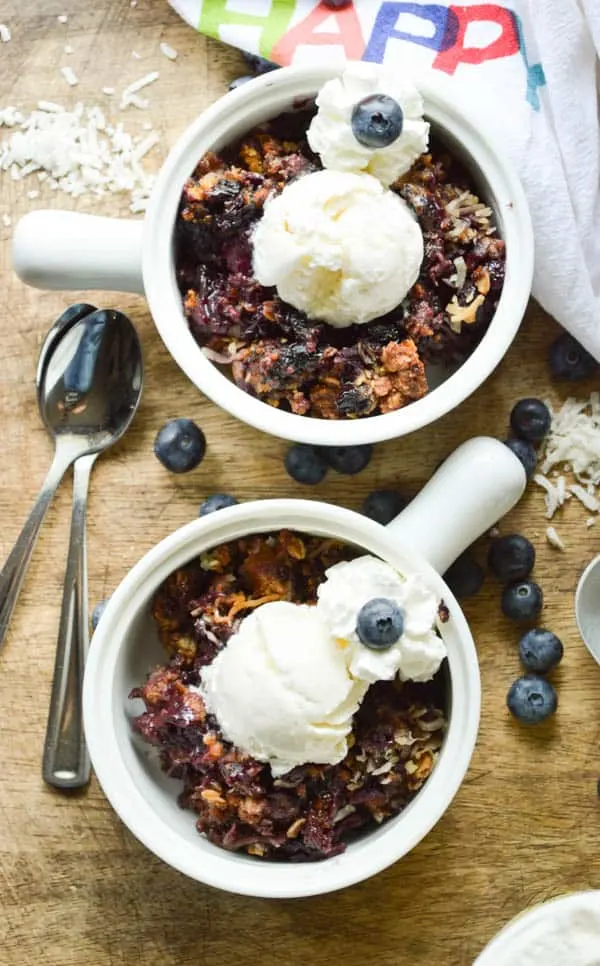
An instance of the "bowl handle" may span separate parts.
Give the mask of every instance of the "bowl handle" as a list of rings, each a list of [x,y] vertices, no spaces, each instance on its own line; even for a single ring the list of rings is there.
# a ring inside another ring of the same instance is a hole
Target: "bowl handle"
[[[100,290],[143,293],[142,268],[142,242],[143,220],[108,218],[66,211],[40,210],[26,214],[17,224],[13,238],[13,264],[18,277],[29,285],[43,289]]]
[[[443,574],[464,550],[511,509],[519,501],[526,487],[526,475],[522,464],[509,448],[498,440],[488,437],[475,437],[462,444],[449,456],[422,490],[388,526],[392,536],[427,560],[439,574]]]

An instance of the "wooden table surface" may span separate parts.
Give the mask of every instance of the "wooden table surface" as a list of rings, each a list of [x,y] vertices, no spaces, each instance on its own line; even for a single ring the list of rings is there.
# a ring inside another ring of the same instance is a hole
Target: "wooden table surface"
[[[157,860],[138,843],[112,812],[95,780],[85,794],[72,798],[44,787],[40,769],[70,516],[70,481],[64,483],[49,513],[0,662],[0,961],[3,966],[189,966],[200,963],[222,966],[345,962],[350,966],[467,966],[505,921],[531,904],[563,892],[599,886],[595,860],[600,849],[600,805],[595,788],[600,771],[600,674],[577,636],[572,597],[583,566],[599,549],[600,528],[585,529],[586,512],[572,500],[556,524],[568,548],[563,554],[546,545],[543,494],[534,486],[502,526],[502,532],[521,531],[535,542],[539,555],[535,573],[546,594],[544,622],[563,638],[567,656],[555,677],[561,705],[550,725],[527,731],[510,720],[504,704],[506,690],[519,672],[516,648],[519,632],[500,615],[498,585],[490,578],[479,596],[465,603],[481,661],[484,700],[480,737],[468,776],[451,808],[430,835],[407,858],[369,882],[337,894],[309,900],[273,902],[230,896],[189,881]],[[331,477],[309,492],[288,480],[281,463],[286,444],[244,427],[203,399],[169,358],[141,298],[95,294],[87,300],[128,311],[140,331],[145,351],[146,387],[138,417],[123,443],[97,462],[89,506],[89,578],[91,603],[110,594],[135,561],[167,534],[196,515],[200,501],[214,489],[232,492],[240,499],[306,495],[356,509],[372,487],[396,484],[409,494],[419,488],[443,456],[472,434],[504,435],[511,405],[522,395],[561,397],[546,376],[545,349],[558,330],[552,321],[532,305],[515,344],[494,376],[469,400],[435,426],[404,439],[377,446],[370,468],[357,478]],[[0,104],[31,108],[42,97],[66,104],[102,102],[102,86],[122,86],[157,68],[161,78],[148,92],[151,104],[145,115],[131,108],[124,119],[133,131],[149,118],[162,135],[155,166],[189,121],[224,91],[230,78],[244,72],[237,52],[196,35],[162,0],[106,0],[94,4],[81,0],[3,0],[0,19],[11,26],[13,41],[0,46]],[[51,445],[35,410],[34,377],[38,348],[51,322],[76,295],[29,290],[11,274],[9,227],[2,227],[2,213],[17,217],[36,206],[74,206],[68,197],[44,192],[34,201],[5,174],[0,176],[1,381],[0,410],[4,441],[0,482],[0,559],[8,554],[50,463]],[[152,456],[153,435],[167,418],[184,415],[195,418],[208,435],[208,455],[198,470],[180,479],[168,475]],[[126,214],[126,201],[114,198],[102,204],[80,201],[78,209]],[[80,76],[78,88],[68,88],[58,69],[68,63]],[[164,39],[180,52],[171,64],[157,50]],[[483,560],[486,540],[477,549]]]

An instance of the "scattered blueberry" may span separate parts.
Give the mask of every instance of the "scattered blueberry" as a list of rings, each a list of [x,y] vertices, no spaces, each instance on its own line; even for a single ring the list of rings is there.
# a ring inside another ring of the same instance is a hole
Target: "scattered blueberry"
[[[95,631],[102,616],[109,602],[109,599],[103,599],[96,604],[93,610],[91,618],[91,624],[93,631]]]
[[[533,477],[537,463],[537,453],[531,442],[522,439],[510,438],[504,441],[506,446],[514,453],[523,465],[526,473],[527,479],[531,479]]]
[[[466,551],[449,568],[444,575],[444,579],[455,596],[460,599],[471,597],[478,593],[484,582],[484,573],[483,569],[472,556],[470,552]]]
[[[600,368],[598,363],[574,338],[567,333],[563,333],[551,344],[548,358],[551,375],[556,378],[572,381],[577,381],[585,379],[592,375]]]
[[[547,406],[542,400],[535,398],[526,398],[517,402],[511,411],[510,420],[511,427],[516,436],[527,441],[534,442],[542,440],[549,430],[551,425],[551,414]]]
[[[185,418],[177,418],[169,421],[162,427],[156,437],[154,445],[154,453],[166,469],[176,473],[184,473],[192,470],[198,466],[204,457],[206,449],[206,440],[203,432],[192,420]]]
[[[507,585],[503,592],[501,602],[502,610],[506,617],[516,621],[533,621],[541,612],[543,605],[543,593],[538,584],[529,580],[520,580]]]
[[[362,505],[362,513],[374,521],[383,525],[389,524],[406,506],[407,502],[401,494],[394,490],[381,489],[373,491],[367,495]]]
[[[538,628],[532,628],[522,637],[519,646],[520,658],[525,668],[529,671],[544,675],[561,661],[563,654],[563,645],[559,638],[550,631]]]
[[[374,598],[365,603],[358,614],[356,630],[359,638],[366,647],[376,650],[386,650],[398,641],[403,632],[404,626],[404,617],[401,608],[392,600],[385,598]]]
[[[327,472],[327,464],[323,449],[312,445],[304,444],[294,444],[288,450],[285,457],[285,467],[289,475],[297,482],[309,485],[316,485],[324,478]]]
[[[365,147],[376,149],[386,147],[395,141],[401,134],[403,125],[403,112],[397,101],[385,94],[373,94],[364,98],[357,103],[353,109],[351,117],[352,132],[357,141]]]
[[[248,82],[254,79],[253,75],[244,75],[236,78],[231,81],[228,86],[228,90],[231,91],[236,89],[244,85]]]
[[[232,506],[237,505],[238,502],[236,498],[230,495],[221,493],[210,495],[201,505],[199,511],[199,517],[205,516],[213,512]]]
[[[506,583],[527,578],[533,569],[536,555],[534,545],[526,538],[518,533],[495,538],[489,547],[488,556],[488,565],[497,578]]]
[[[256,76],[277,69],[279,65],[257,54],[244,51],[243,56],[246,63],[250,69]]]
[[[507,706],[512,715],[523,723],[530,724],[539,723],[555,713],[558,703],[556,691],[546,679],[532,675],[518,678],[512,685],[507,694]]]
[[[365,445],[345,446],[336,446],[324,447],[325,458],[330,467],[339,473],[349,475],[354,475],[364,470],[370,461],[372,454],[372,444],[363,444]]]

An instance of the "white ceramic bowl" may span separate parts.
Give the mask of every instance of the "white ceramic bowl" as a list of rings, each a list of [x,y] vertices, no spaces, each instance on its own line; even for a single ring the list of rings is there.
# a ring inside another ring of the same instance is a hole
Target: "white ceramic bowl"
[[[297,897],[329,892],[366,879],[403,856],[425,836],[450,804],[468,768],[478,729],[480,701],[479,667],[471,635],[461,609],[438,574],[473,540],[513,506],[525,488],[525,471],[510,450],[496,440],[480,438],[469,441],[452,455],[409,507],[387,529],[353,512],[317,502],[298,500],[266,500],[235,506],[194,521],[164,539],[135,566],[112,596],[92,641],[86,670],[83,699],[86,735],[95,772],[111,804],[128,827],[156,855],[190,877],[225,890],[260,897]],[[167,576],[208,548],[244,535],[285,528],[341,539],[385,560],[403,573],[420,572],[449,607],[450,620],[439,626],[447,647],[451,692],[449,726],[439,760],[429,780],[403,813],[350,845],[342,855],[314,864],[285,864],[254,859],[222,850],[197,833],[194,813],[180,810],[175,800],[182,783],[166,778],[156,764],[154,753],[132,735],[131,718],[142,709],[127,699],[130,689],[141,684],[154,665],[166,662],[149,612],[153,595]]]
[[[527,203],[519,181],[500,149],[469,117],[468,105],[457,104],[447,92],[445,79],[432,74],[419,82],[428,120],[471,170],[481,194],[496,212],[499,235],[506,241],[506,279],[498,307],[487,333],[469,359],[453,374],[423,398],[396,412],[353,420],[325,420],[284,412],[246,394],[203,354],[191,334],[183,313],[173,265],[173,229],[183,186],[201,156],[211,149],[217,151],[260,123],[288,109],[296,99],[314,94],[339,68],[288,67],[265,74],[221,98],[191,124],[176,143],[161,171],[144,221],[104,219],[69,212],[39,211],[25,215],[16,228],[13,249],[14,266],[21,279],[41,288],[98,289],[145,292],[156,326],[167,348],[189,379],[220,407],[260,430],[291,440],[322,445],[349,445],[380,441],[405,435],[432,422],[457,406],[487,378],[504,356],[520,325],[530,293],[533,268],[533,238]]]
[[[588,940],[593,936],[597,940],[596,951],[597,958],[586,960],[586,966],[600,963],[600,891],[588,891],[561,896],[535,906],[516,917],[494,938],[475,961],[474,966],[519,966],[523,963],[546,962],[545,956],[548,952],[548,947],[540,949],[540,939],[552,942],[554,952],[563,966],[580,966],[580,961],[574,962],[569,954],[569,926],[576,922],[579,928],[589,929]],[[566,944],[563,949],[559,948],[560,943]]]

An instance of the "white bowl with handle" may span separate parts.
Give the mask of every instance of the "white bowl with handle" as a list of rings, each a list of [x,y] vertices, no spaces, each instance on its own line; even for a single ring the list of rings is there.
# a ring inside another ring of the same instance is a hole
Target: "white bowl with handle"
[[[366,879],[396,861],[420,842],[447,809],[466,774],[477,736],[480,711],[480,679],[475,647],[463,612],[440,575],[460,553],[510,509],[521,496],[527,483],[522,465],[504,444],[484,436],[468,441],[452,454],[408,507],[386,528],[352,511],[318,502],[288,499],[255,501],[221,510],[187,524],[163,540],[132,569],[112,596],[92,640],[86,669],[83,699],[86,736],[96,775],[114,809],[136,837],[165,862],[194,879],[228,891],[260,897],[290,898],[327,893]],[[181,810],[176,803],[182,783],[166,777],[157,765],[153,751],[133,735],[131,723],[141,704],[127,700],[131,688],[141,685],[154,665],[167,662],[150,613],[153,596],[167,576],[208,549],[239,537],[283,528],[339,539],[384,560],[403,574],[420,573],[448,608],[449,620],[438,625],[447,649],[450,687],[449,724],[438,762],[423,788],[403,812],[350,844],[344,853],[317,863],[286,863],[261,860],[221,849],[196,831],[194,812]]]
[[[503,358],[519,327],[530,295],[533,270],[533,236],[527,203],[521,184],[500,148],[469,117],[468,104],[457,104],[442,77],[431,74],[418,82],[430,124],[470,170],[481,196],[494,209],[498,233],[506,243],[506,278],[495,315],[479,346],[457,371],[421,399],[398,411],[350,420],[327,420],[285,412],[247,394],[204,354],[192,336],[182,306],[175,273],[173,233],[182,190],[199,159],[208,151],[218,152],[251,129],[313,95],[341,69],[337,67],[288,67],[264,74],[218,100],[183,131],[159,174],[145,219],[119,220],[67,212],[42,210],[28,214],[16,226],[13,245],[14,270],[27,284],[52,289],[99,289],[144,293],[157,328],[171,355],[194,384],[217,405],[248,424],[278,437],[318,445],[349,445],[371,443],[401,436],[428,425],[454,408],[480,386]]]

